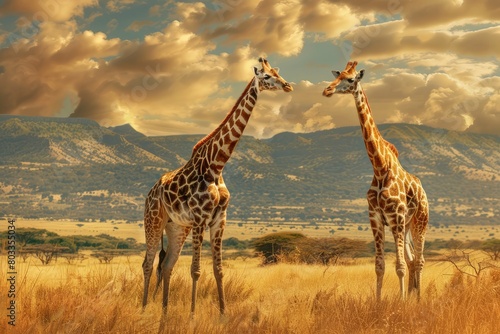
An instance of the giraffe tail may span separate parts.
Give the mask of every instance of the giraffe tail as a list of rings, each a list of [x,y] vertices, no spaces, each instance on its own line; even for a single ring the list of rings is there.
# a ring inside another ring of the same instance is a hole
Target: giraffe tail
[[[157,280],[155,288],[153,295],[153,299],[154,299],[157,293],[163,277],[162,272],[162,265],[166,255],[166,251],[164,250],[163,241],[163,233],[162,235],[161,250],[159,253],[159,260],[156,272]]]

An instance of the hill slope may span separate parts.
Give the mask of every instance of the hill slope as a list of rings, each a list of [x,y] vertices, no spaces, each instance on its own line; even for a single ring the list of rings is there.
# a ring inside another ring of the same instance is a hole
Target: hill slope
[[[62,118],[26,117],[0,115],[0,144],[2,148],[2,157],[11,162],[53,163],[52,162],[75,164],[96,163],[129,163],[143,160],[161,163],[162,159],[132,144],[118,132],[114,132],[100,126],[97,122],[84,119]]]
[[[95,122],[85,119],[0,116],[0,167],[3,171],[0,175],[0,215],[30,215],[36,217],[101,218],[137,220],[141,218],[145,194],[163,172],[176,168],[190,158],[193,145],[203,136],[194,135],[154,137],[146,137],[128,125],[105,129]],[[230,218],[259,220],[327,220],[366,221],[366,206],[364,198],[372,176],[372,168],[366,154],[360,128],[356,126],[309,133],[282,133],[268,139],[261,140],[246,136],[242,138],[225,169],[225,178],[232,195]],[[421,178],[431,203],[432,218],[433,222],[454,222],[499,223],[500,157],[500,136],[456,132],[408,124],[386,124],[379,127],[384,137],[398,148],[403,167]]]

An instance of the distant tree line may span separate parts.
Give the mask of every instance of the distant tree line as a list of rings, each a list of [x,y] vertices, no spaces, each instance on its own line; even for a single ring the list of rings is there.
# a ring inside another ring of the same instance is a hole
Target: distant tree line
[[[254,256],[260,256],[264,265],[283,262],[330,265],[334,265],[342,261],[356,258],[373,256],[374,243],[344,238],[327,237],[321,238],[308,237],[301,233],[289,232],[278,232],[247,240],[241,240],[234,237],[223,239],[223,249],[230,250],[225,257],[239,257],[246,258]],[[25,260],[30,256],[37,258],[44,264],[48,264],[52,261],[62,257],[69,263],[87,259],[80,251],[85,250],[91,250],[91,256],[97,259],[102,263],[110,263],[112,259],[118,256],[125,256],[136,255],[144,251],[144,244],[138,244],[134,238],[123,239],[105,234],[93,236],[85,235],[61,236],[45,229],[27,228],[17,228],[16,233],[16,238],[18,249],[18,255]],[[466,250],[478,251],[486,255],[493,261],[500,261],[500,240],[491,238],[485,241],[472,240],[465,242],[453,239],[449,240],[438,239],[426,242],[426,255],[440,255],[440,250],[451,250],[455,252]],[[191,245],[188,241],[184,247],[185,254],[190,254]],[[7,240],[7,232],[0,232],[0,240]],[[210,242],[206,239],[203,243],[204,249],[210,249]],[[385,252],[393,252],[393,247],[389,242]],[[3,242],[2,250],[7,246]]]
[[[69,263],[83,260],[87,257],[80,253],[81,250],[91,250],[93,256],[103,263],[109,263],[115,256],[130,255],[137,254],[143,250],[143,245],[137,243],[135,239],[131,238],[123,239],[114,237],[106,234],[102,234],[95,236],[84,235],[62,236],[44,229],[28,228],[18,228],[16,231],[16,237],[17,253],[24,261],[31,256],[40,260],[42,264],[46,265],[59,258],[64,258]],[[7,232],[5,231],[0,233],[0,240],[7,240]]]

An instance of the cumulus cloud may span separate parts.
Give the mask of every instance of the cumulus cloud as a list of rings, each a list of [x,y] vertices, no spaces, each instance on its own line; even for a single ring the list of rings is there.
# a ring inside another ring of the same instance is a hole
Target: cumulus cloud
[[[2,113],[51,116],[58,113],[64,100],[69,96],[89,96],[89,90],[102,88],[100,76],[102,69],[106,67],[103,58],[115,55],[128,44],[117,39],[107,39],[106,34],[89,31],[78,32],[74,22],[59,23],[51,21],[40,23],[39,33],[31,40],[23,39],[15,42],[8,48],[0,49],[0,62],[5,69],[5,73],[0,76],[0,84],[2,88],[0,109]],[[93,101],[90,109],[99,105],[104,106],[109,102],[110,93],[108,88],[106,98]],[[90,118],[99,119],[89,114]]]
[[[375,119],[378,124],[400,122],[426,125],[453,130],[492,133],[498,132],[499,119],[498,90],[500,82],[499,77],[491,77],[484,81],[480,76],[465,78],[453,69],[460,67],[460,63],[447,66],[430,58],[430,67],[444,69],[434,73],[426,74],[414,72],[411,67],[388,70],[392,62],[384,62],[385,66],[380,66],[376,63],[361,63],[358,68],[367,68],[362,84],[367,96]],[[330,119],[324,117],[329,114],[335,126],[343,126],[359,124],[357,118],[352,96],[334,95],[326,101],[312,98],[313,92],[317,92],[326,86],[327,82],[315,84],[302,82],[297,87],[292,102],[284,107],[289,119],[300,125],[296,129],[309,126],[317,130],[329,123]],[[314,119],[324,119],[317,124],[307,122],[312,114]],[[489,61],[482,64],[475,64],[479,69],[490,66]],[[485,76],[493,71],[491,67],[483,72]],[[473,63],[466,64],[473,71]],[[426,62],[413,65],[421,66]],[[453,58],[447,58],[450,62]]]
[[[164,2],[145,9],[151,17],[166,16],[167,20],[156,23],[158,31],[133,40],[124,37],[129,31],[140,32],[143,27],[153,23],[149,17],[134,17],[134,22],[119,15],[144,0],[112,0],[100,5],[94,0],[60,1],[7,0],[0,7],[0,15],[18,15],[12,31],[0,31],[0,113],[53,116],[59,113],[65,101],[72,101],[71,116],[91,118],[105,125],[131,124],[146,134],[207,133],[217,126],[231,108],[248,81],[252,78],[252,66],[258,65],[257,56],[269,54],[285,79],[300,72],[288,63],[299,64],[304,76],[298,79],[293,93],[263,92],[245,134],[268,137],[282,131],[306,132],[358,124],[353,98],[349,95],[325,98],[321,94],[331,73],[325,70],[325,77],[311,79],[305,67],[327,57],[338,60],[342,55],[313,55],[316,43],[333,43],[339,46],[344,57],[360,60],[367,70],[363,82],[377,123],[408,122],[460,130],[493,133],[499,128],[500,77],[497,59],[500,55],[499,34],[500,10],[493,1],[483,0],[444,1],[330,0],[260,0],[213,2]],[[306,40],[312,49],[304,50]],[[279,63],[287,57],[294,59],[287,62]]]
[[[228,75],[227,79],[235,81],[248,81],[249,75],[253,66],[256,66],[256,61],[259,57],[255,51],[247,45],[236,49],[233,53],[224,53],[220,55],[226,60],[228,65],[227,67]]]
[[[418,124],[424,124],[435,127],[461,131],[467,130],[476,131],[480,128],[479,124],[485,115],[495,113],[490,110],[485,113],[485,106],[490,98],[491,90],[486,87],[481,90],[471,90],[461,81],[445,73],[433,73],[428,75],[405,73],[387,75],[380,79],[364,85],[375,118],[379,123],[392,122],[402,122]],[[483,132],[489,132],[483,125]]]
[[[99,67],[95,75],[82,81],[78,87],[80,102],[72,116],[76,117],[105,118],[111,122],[127,121],[140,127],[141,119],[173,119],[187,123],[189,118],[196,118],[192,113],[195,107],[187,102],[188,100],[200,105],[217,90],[219,81],[224,74],[224,68],[220,66],[217,56],[210,57],[206,54],[213,48],[212,44],[183,29],[178,22],[174,21],[162,31],[146,36],[144,43],[131,43],[122,46],[121,55]],[[115,104],[95,105],[96,101],[114,101]]]
[[[359,59],[380,59],[402,55],[409,55],[416,52],[432,52],[441,53],[452,52],[460,55],[477,57],[492,56],[500,57],[500,45],[490,42],[500,37],[500,29],[498,25],[500,21],[500,9],[492,1],[486,0],[473,1],[469,0],[458,1],[454,0],[437,1],[427,0],[425,1],[402,1],[398,11],[402,17],[398,20],[384,21],[369,24],[356,26],[343,36],[350,44],[343,44],[345,53]],[[360,1],[355,8],[360,11],[367,10],[369,5],[366,1]]]
[[[447,0],[441,1],[426,0],[422,1],[402,1],[401,12],[411,27],[416,27],[420,28],[433,26],[434,27],[446,27],[458,25],[462,25],[465,20],[474,23],[495,22],[500,20],[500,9],[495,1],[487,0]]]
[[[483,108],[479,109],[477,113],[475,113],[474,117],[474,121],[468,130],[472,132],[485,133],[498,135],[500,127],[500,95],[497,91],[497,93],[489,97],[486,103]]]
[[[162,31],[147,35],[142,43],[135,43],[134,46],[127,50],[119,57],[111,63],[111,66],[124,70],[137,71],[144,71],[145,67],[158,64],[166,69],[162,70],[167,72],[171,69],[175,69],[182,65],[193,64],[200,62],[207,52],[213,50],[216,46],[211,42],[206,40],[195,34],[184,29],[179,21],[175,21],[170,24]]]
[[[82,16],[84,8],[89,7],[98,6],[98,0],[77,0],[71,1],[49,0],[40,1],[24,0],[5,0],[4,3],[0,7],[0,16],[10,14],[18,14],[26,16],[26,19],[30,21],[34,20],[39,21],[55,21],[62,22],[70,19],[75,16]]]
[[[366,14],[360,15],[354,12],[352,8],[347,4],[341,4],[319,0],[303,2],[301,8],[300,19],[303,23],[305,31],[316,33],[322,36],[326,39],[331,39],[339,37],[344,32],[348,31],[353,27],[359,25],[362,19],[373,19],[370,15]]]
[[[247,1],[235,3],[230,2],[216,3],[212,6],[201,3],[177,3],[176,15],[185,27],[194,32],[199,32],[208,39],[223,38],[223,44],[240,43],[248,44],[255,49],[265,53],[277,53],[287,57],[299,54],[302,50],[306,33],[313,33],[319,41],[338,37],[344,32],[366,19],[373,19],[373,15],[365,13],[354,13],[347,4],[338,4],[320,0],[309,1],[301,0],[289,0],[283,1],[263,0],[261,1]]]
[[[36,38],[31,40],[23,39],[16,41],[8,48],[0,49],[0,63],[6,71],[0,76],[0,96],[0,109],[2,113],[50,116],[59,110],[65,95],[72,83],[78,80],[79,76],[73,74],[87,71],[93,67],[94,63],[87,58],[75,63],[61,55],[59,59],[54,58],[57,52],[70,43],[74,36],[75,26],[73,22],[60,23],[52,22],[45,22],[40,25],[40,30]],[[91,54],[99,54],[96,49]]]
[[[433,71],[445,73],[465,83],[472,83],[475,85],[478,80],[484,83],[486,78],[496,72],[498,68],[498,64],[490,60],[482,60],[458,57],[457,54],[449,53],[414,53],[416,54],[406,56],[403,58],[408,67],[415,69],[416,68],[425,68]],[[490,86],[488,85],[484,85],[483,88]]]
[[[223,25],[216,29],[208,35],[210,39],[225,36],[228,43],[240,41],[252,41],[252,46],[267,53],[277,53],[287,56],[295,55],[299,53],[303,46],[303,42],[304,32],[300,23],[300,2],[292,0],[276,2],[272,1],[263,1],[259,3],[249,18],[234,25]]]
[[[226,80],[249,81],[252,77],[251,65],[258,65],[257,58],[250,47],[243,47],[230,54],[211,55],[214,44],[184,29],[179,21],[174,21],[162,31],[146,36],[143,42],[131,42],[115,38],[109,39],[103,32],[79,31],[73,22],[61,23],[49,22],[41,23],[39,33],[30,40],[19,40],[8,48],[0,49],[0,64],[6,73],[0,74],[0,109],[2,113],[52,116],[60,110],[65,97],[72,96],[77,98],[71,117],[83,117],[93,119],[106,126],[129,123],[148,134],[171,133],[203,133],[216,126],[229,110],[234,102],[234,96],[220,99],[219,103],[211,104],[218,99],[215,94],[229,93]]]
[[[475,31],[462,33],[456,40],[454,40],[451,46],[451,50],[459,54],[470,56],[477,56],[481,57],[493,55],[500,59],[500,44],[492,41],[500,40],[500,26],[490,28],[482,29]]]
[[[102,58],[115,55],[117,54],[123,44],[121,40],[117,38],[112,39],[108,39],[104,33],[100,32],[95,33],[88,30],[72,36],[60,49],[53,53],[51,60],[62,63],[70,63],[80,61],[85,61],[97,56],[98,58]]]
[[[348,34],[346,38],[350,39],[352,43],[352,56],[359,59],[379,59],[391,57],[398,55],[407,55],[417,52],[432,52],[441,53],[452,52],[466,56],[476,56],[480,57],[489,56],[493,56],[500,57],[500,48],[497,43],[490,42],[499,38],[500,34],[500,27],[495,27],[471,31],[452,32],[448,31],[431,31],[425,32],[409,29],[405,21],[393,21],[386,23],[378,24],[370,26],[359,27]]]

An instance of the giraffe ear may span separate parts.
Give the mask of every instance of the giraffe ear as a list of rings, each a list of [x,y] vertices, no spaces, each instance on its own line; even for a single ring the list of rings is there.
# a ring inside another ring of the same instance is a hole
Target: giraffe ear
[[[258,68],[254,66],[253,68],[255,76],[259,75],[258,74],[259,69]]]
[[[333,76],[336,78],[339,76],[340,76],[341,72],[339,71],[332,71]]]
[[[273,68],[276,73],[279,73],[280,68],[279,67],[275,67]]]
[[[365,71],[363,68],[362,71],[361,69],[357,75],[357,81],[359,81],[363,78],[364,74],[364,70]]]

